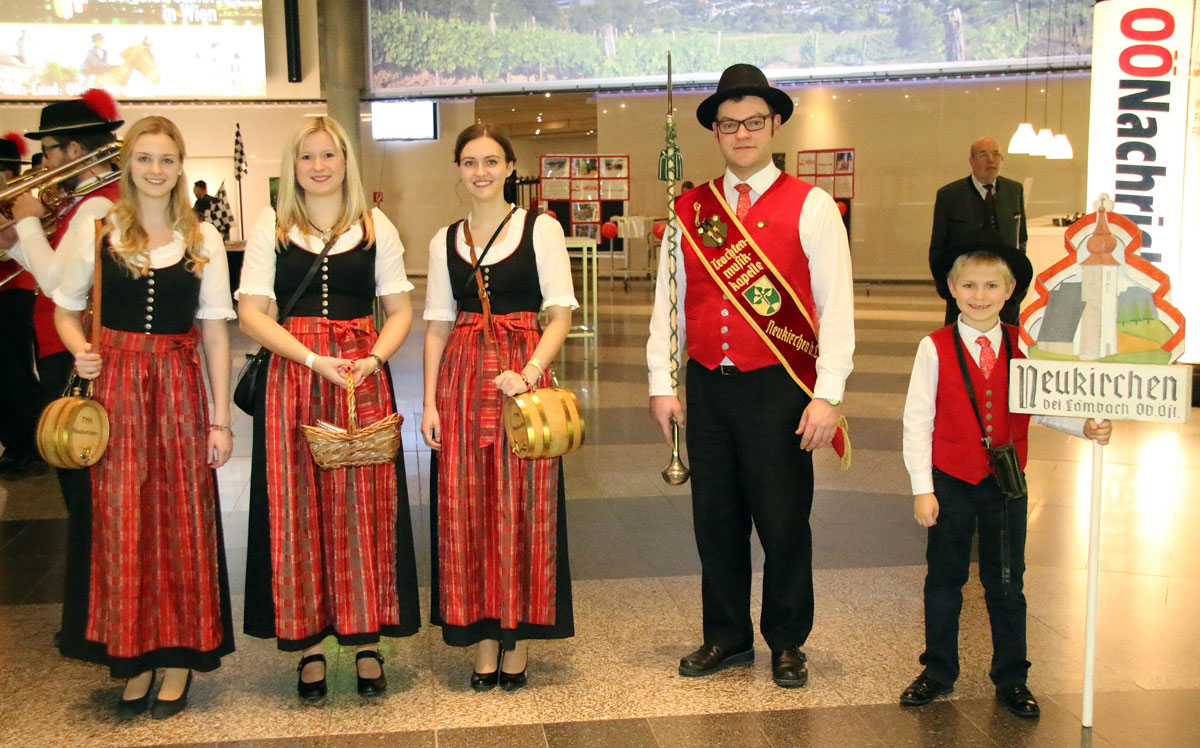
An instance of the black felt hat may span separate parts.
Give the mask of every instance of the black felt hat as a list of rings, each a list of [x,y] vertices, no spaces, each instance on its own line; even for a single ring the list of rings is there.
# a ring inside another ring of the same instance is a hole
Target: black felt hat
[[[0,170],[8,170],[20,173],[22,165],[30,163],[23,159],[25,152],[24,145],[19,134],[15,133],[9,133],[0,138]]]
[[[1015,247],[1001,242],[992,237],[987,236],[965,241],[942,252],[930,260],[931,271],[935,279],[939,296],[948,301],[953,299],[948,286],[948,275],[956,259],[965,254],[972,252],[984,252],[996,255],[1007,264],[1015,280],[1015,286],[1011,298],[1023,298],[1033,278],[1033,268],[1026,254]]]
[[[702,126],[710,130],[716,118],[718,108],[721,103],[729,99],[747,96],[756,96],[765,100],[776,114],[780,115],[783,122],[786,122],[793,112],[793,103],[790,97],[780,89],[770,86],[764,73],[756,66],[738,63],[727,68],[722,74],[715,93],[703,100],[697,109],[697,117]]]
[[[51,103],[41,110],[39,130],[25,134],[29,139],[39,140],[46,136],[59,137],[65,135],[95,132],[113,132],[123,124],[123,120],[117,119],[117,111],[116,104],[108,93],[99,89],[90,89],[79,98]]]

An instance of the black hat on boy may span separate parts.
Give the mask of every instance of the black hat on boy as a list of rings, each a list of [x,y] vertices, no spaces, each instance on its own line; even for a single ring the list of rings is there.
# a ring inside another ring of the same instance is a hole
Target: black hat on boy
[[[0,139],[0,170],[7,170],[20,174],[21,166],[30,163],[24,159],[26,150],[20,135],[14,132],[9,132]]]
[[[716,92],[701,102],[697,109],[697,117],[701,125],[710,130],[715,121],[719,105],[728,99],[749,96],[756,96],[764,99],[775,113],[780,115],[782,121],[786,122],[793,112],[793,103],[790,96],[781,90],[770,86],[764,73],[757,67],[749,64],[739,63],[726,68],[720,78]]]
[[[113,132],[125,122],[117,118],[117,107],[111,96],[101,89],[89,89],[79,98],[51,103],[41,110],[39,130],[25,134],[28,139],[39,140],[46,136],[58,137],[95,132]]]
[[[964,241],[940,253],[930,261],[931,270],[936,282],[939,295],[948,302],[953,299],[948,286],[948,275],[956,259],[961,256],[973,252],[985,252],[998,256],[1009,268],[1013,275],[1015,282],[1014,290],[1011,298],[1019,299],[1023,298],[1033,278],[1033,268],[1027,256],[1015,247],[988,237]]]

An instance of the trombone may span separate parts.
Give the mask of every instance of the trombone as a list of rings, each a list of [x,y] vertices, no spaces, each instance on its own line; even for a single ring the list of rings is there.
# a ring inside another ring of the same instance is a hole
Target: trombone
[[[33,190],[47,212],[42,219],[43,229],[48,235],[55,230],[62,206],[70,200],[81,196],[120,179],[120,171],[111,169],[95,179],[71,189],[63,188],[62,183],[91,169],[115,162],[119,155],[122,145],[120,141],[113,141],[75,160],[51,169],[37,169],[19,177],[0,186],[0,232],[9,231],[15,224],[12,213],[14,203],[18,196]],[[19,271],[0,280],[0,288],[12,281],[24,271]],[[6,251],[0,249],[0,261],[11,259]]]
[[[64,188],[61,183],[92,169],[113,162],[118,158],[122,144],[115,140],[75,160],[52,169],[40,169],[32,171],[7,183],[0,191],[0,233],[15,225],[12,215],[13,204],[18,196],[26,192],[35,191],[47,212],[47,217],[43,219],[43,225],[49,230],[56,226],[58,209],[70,199],[81,196],[120,179],[120,171],[108,171],[95,180],[70,190]]]

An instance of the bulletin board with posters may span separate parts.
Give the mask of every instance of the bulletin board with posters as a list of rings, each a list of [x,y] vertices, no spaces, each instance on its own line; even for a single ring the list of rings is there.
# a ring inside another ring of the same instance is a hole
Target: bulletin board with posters
[[[619,253],[624,251],[623,239],[605,239],[599,228],[612,217],[625,215],[630,192],[630,159],[628,155],[583,154],[541,155],[539,195],[542,204],[555,213],[567,236],[592,238],[598,241],[600,252]]]
[[[848,200],[854,198],[855,149],[798,150],[797,159],[796,176],[821,188],[837,200]]]

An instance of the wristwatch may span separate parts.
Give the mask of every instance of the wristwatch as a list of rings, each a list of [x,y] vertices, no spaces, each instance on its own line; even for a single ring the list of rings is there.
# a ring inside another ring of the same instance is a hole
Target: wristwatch
[[[836,407],[840,405],[841,401],[840,399],[828,398],[820,398],[825,400],[830,406]]]

